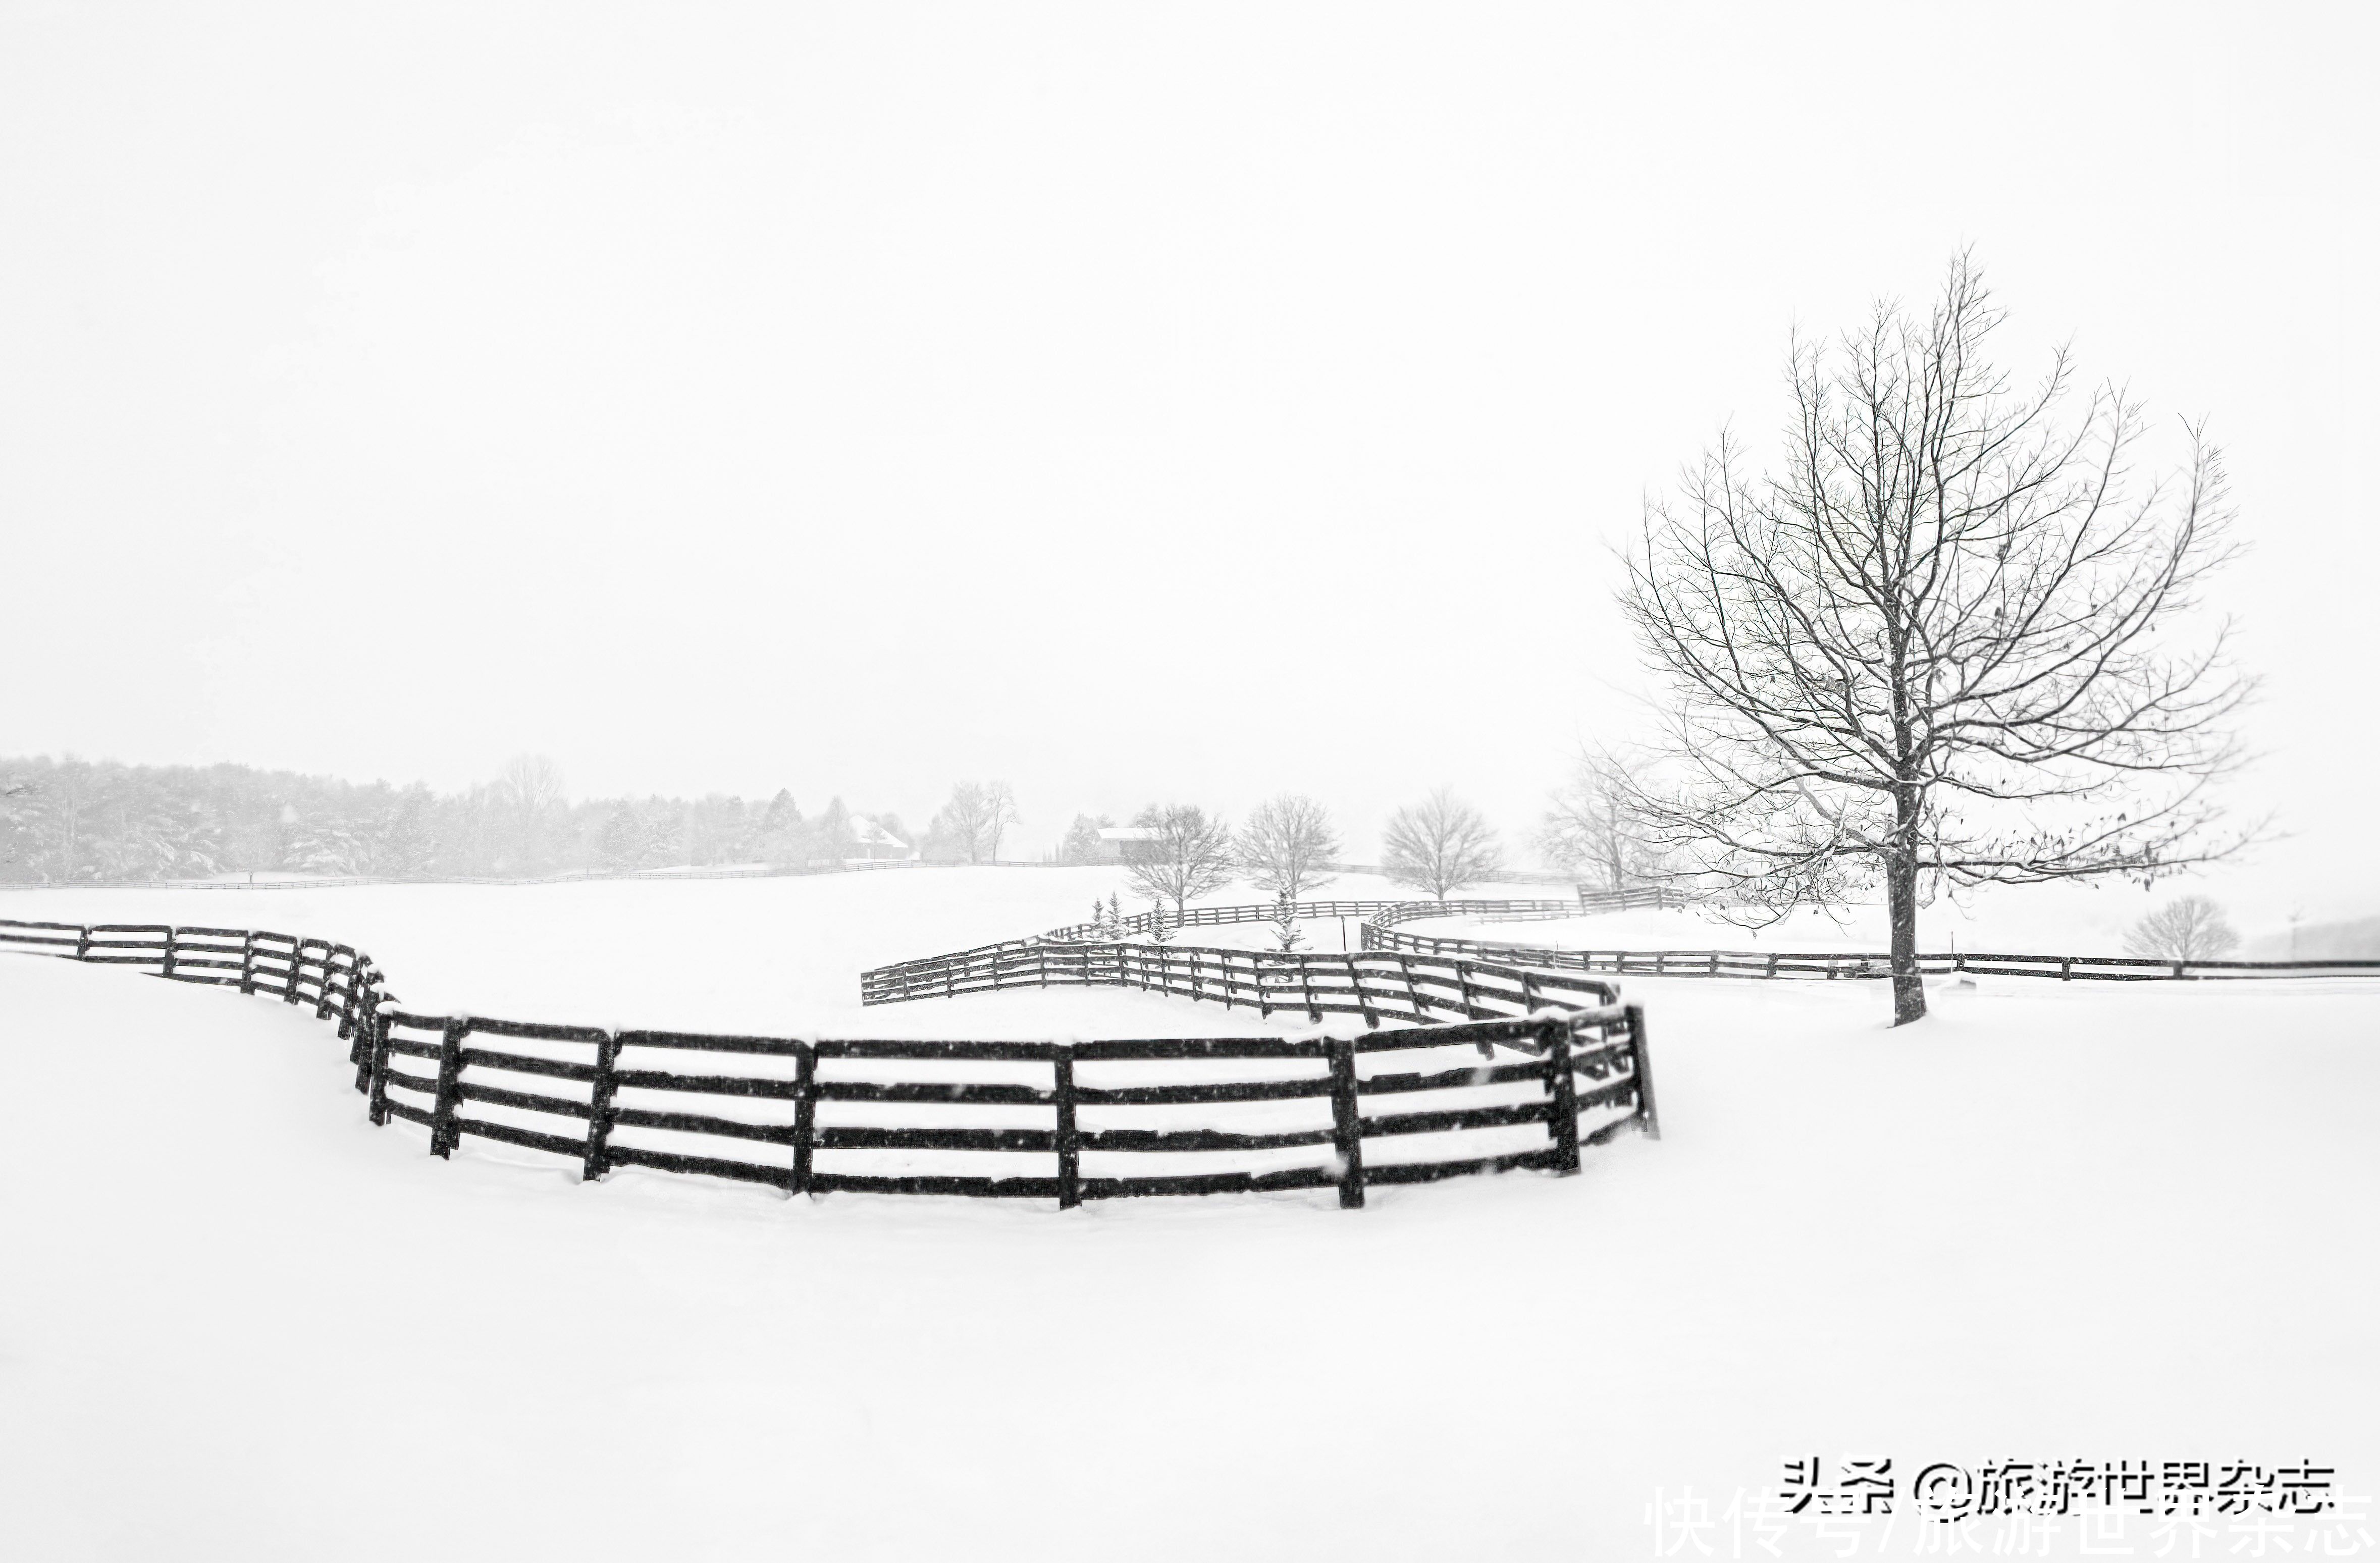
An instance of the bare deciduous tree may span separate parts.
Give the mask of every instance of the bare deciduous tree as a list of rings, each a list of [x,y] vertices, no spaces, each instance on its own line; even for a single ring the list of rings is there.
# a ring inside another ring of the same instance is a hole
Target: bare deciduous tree
[[[1629,799],[1636,784],[1638,767],[1630,757],[1608,750],[1585,749],[1578,756],[1572,776],[1552,796],[1537,837],[1541,850],[1555,866],[1599,879],[1603,888],[1619,891],[1661,878],[1667,868],[1665,856],[1629,809]]]
[[[1642,554],[1631,560],[1620,601],[1670,691],[1661,777],[1632,792],[1631,810],[1752,921],[1772,920],[1800,903],[1840,902],[1881,878],[1889,911],[1896,1024],[1925,1013],[1915,954],[1919,896],[1942,888],[2125,874],[2143,882],[2236,848],[2242,835],[2218,836],[2210,783],[2240,757],[2221,726],[2251,689],[2225,663],[2225,630],[2180,652],[2167,641],[2209,571],[2228,557],[2221,458],[2195,427],[2180,479],[2134,484],[2140,408],[2112,386],[2091,392],[2065,422],[2072,373],[2062,351],[2039,383],[2020,394],[1983,353],[2002,314],[1963,256],[1926,316],[1885,304],[1834,353],[1797,344],[1791,361],[1794,412],[1780,471],[1755,479],[1726,435],[1684,479],[1680,502],[1648,502]]]
[[[2216,903],[2203,895],[2190,893],[2143,917],[2128,931],[2124,944],[2129,953],[2146,958],[2188,962],[2221,960],[2238,947],[2239,938]]]
[[[1236,839],[1239,859],[1251,882],[1262,890],[1293,902],[1331,880],[1322,868],[1340,853],[1340,839],[1324,806],[1309,797],[1294,794],[1279,795],[1258,806],[1243,825]]]
[[[1155,903],[1172,902],[1177,921],[1187,901],[1210,892],[1232,880],[1234,868],[1231,834],[1223,818],[1208,817],[1196,806],[1174,805],[1145,808],[1134,823],[1156,832],[1142,847],[1144,854],[1126,866],[1129,881]]]
[[[1019,820],[1012,790],[1006,782],[996,781],[988,782],[959,782],[934,823],[956,838],[966,853],[968,862],[997,861],[1000,842],[1006,827]]]
[[[1441,902],[1450,891],[1488,877],[1501,866],[1495,833],[1473,807],[1453,798],[1449,788],[1440,787],[1430,794],[1422,803],[1402,808],[1392,817],[1384,837],[1384,866],[1391,879],[1423,888]]]
[[[515,757],[504,765],[492,794],[498,819],[499,851],[509,859],[512,871],[536,873],[547,866],[552,855],[553,836],[568,806],[563,772],[547,756],[527,754]]]

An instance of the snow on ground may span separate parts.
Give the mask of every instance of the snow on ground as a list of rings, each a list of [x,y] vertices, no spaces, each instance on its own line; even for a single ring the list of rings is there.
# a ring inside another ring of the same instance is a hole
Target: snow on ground
[[[370,1129],[330,1029],[273,1002],[32,957],[0,958],[0,1557],[15,1559],[1248,1557],[1580,1559],[1653,1557],[1647,1503],[1773,1486],[1785,1456],[1890,1455],[1903,1472],[1937,1459],[2314,1459],[2363,1495],[2380,1482],[2380,1333],[2371,1329],[2370,1211],[2380,1192],[2380,990],[2316,985],[2228,989],[2046,985],[1946,991],[1923,1027],[1891,1034],[1877,985],[1630,980],[1647,1011],[1667,1137],[1590,1151],[1585,1174],[1379,1190],[1359,1214],[1316,1195],[1117,1203],[1063,1214],[1034,1205],[836,1196],[816,1202],[632,1169],[587,1189],[540,1157],[474,1143],[441,1165],[409,1126]],[[1090,895],[1026,870],[700,885],[397,891],[273,893],[268,923],[350,939],[382,956],[404,993],[549,1018],[856,1018],[856,965],[1048,925]],[[1038,991],[864,1012],[952,1035],[997,1012],[1055,1016]],[[1145,1032],[1215,1032],[1226,1012],[1120,994],[1072,995]],[[117,897],[11,897],[11,915],[134,915]],[[137,914],[225,924],[234,892],[193,892]],[[1784,1556],[1839,1556],[1794,1529]],[[471,951],[504,936],[517,972]]]
[[[1149,995],[1059,990],[958,1000],[927,1012],[915,1005],[861,1008],[858,974],[876,965],[1017,938],[1087,919],[1094,901],[1123,891],[1127,910],[1138,910],[1120,868],[923,868],[748,880],[609,880],[547,886],[404,885],[260,891],[88,889],[0,895],[0,917],[268,928],[341,940],[371,954],[408,1009],[585,1024],[852,1036],[1045,1036],[1050,1028],[1125,1026],[1124,1035],[1233,1034],[1279,1030],[1212,1004],[1191,1009]],[[1260,924],[1188,930],[1175,942],[1268,947]],[[1347,900],[1411,896],[1374,876],[1346,876],[1325,892]],[[1312,924],[1308,949],[1336,949],[1343,932],[1337,919]],[[1264,898],[1238,884],[1194,904],[1240,904]],[[1352,920],[1343,936],[1360,947]],[[1493,886],[1483,894],[1525,893]]]

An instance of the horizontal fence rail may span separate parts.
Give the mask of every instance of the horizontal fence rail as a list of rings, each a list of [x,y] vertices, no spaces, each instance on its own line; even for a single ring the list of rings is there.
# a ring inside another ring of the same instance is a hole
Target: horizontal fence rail
[[[1280,902],[1186,907],[1178,913],[1157,911],[1123,915],[1114,920],[1069,924],[1039,934],[977,947],[947,956],[934,956],[895,965],[927,965],[961,955],[1027,947],[1047,942],[1068,943],[1151,936],[1161,927],[1168,934],[1180,928],[1270,923],[1279,918]],[[1297,919],[1472,916],[1493,920],[1524,920],[1580,915],[1585,897],[1594,892],[1581,891],[1582,899],[1463,900],[1416,902],[1406,900],[1307,900],[1290,903]]]
[[[1508,942],[1414,934],[1374,919],[1361,928],[1366,950],[1505,962],[1513,964],[1614,975],[1852,980],[1889,977],[1892,959],[1887,952],[1798,952],[1705,950],[1627,951],[1565,950]],[[1966,975],[2107,981],[2189,981],[2380,976],[2380,960],[2261,962],[1961,952],[1916,955],[1919,971],[1925,975]]]
[[[1265,952],[1040,944],[995,950],[954,992],[1019,985],[1026,968],[1057,983],[1087,970],[1158,991],[1284,1011],[1415,1021],[1357,1036],[1165,1038],[1068,1043],[824,1039],[599,1028],[407,1012],[369,957],[334,941],[252,929],[0,921],[0,946],[274,997],[336,1024],[371,1122],[417,1124],[442,1158],[469,1137],[564,1158],[591,1181],[623,1166],[722,1178],[799,1193],[865,1193],[1049,1198],[1062,1207],[1118,1197],[1333,1189],[1342,1207],[1362,1206],[1366,1188],[1510,1170],[1577,1171],[1581,1151],[1630,1131],[1659,1133],[1643,1014],[1601,980],[1477,962],[1373,954],[1336,957],[1293,975]]]
[[[1617,1003],[1616,987],[1590,977],[1520,964],[1395,951],[1333,953],[1282,952],[1117,942],[1000,945],[880,968],[862,974],[862,1002],[877,1004],[1019,988],[1062,987],[1120,987],[1257,1010],[1261,1017],[1298,1012],[1318,1023],[1327,1014],[1358,1015],[1375,1026],[1383,1019],[1425,1022],[1524,1018],[1548,1005],[1595,1009]]]

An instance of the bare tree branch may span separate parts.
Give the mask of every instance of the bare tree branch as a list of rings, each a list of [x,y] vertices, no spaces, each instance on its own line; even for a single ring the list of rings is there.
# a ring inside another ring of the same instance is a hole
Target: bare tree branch
[[[2226,831],[2211,786],[2243,759],[2225,723],[2253,690],[2228,664],[2227,625],[2194,646],[2176,646],[2208,575],[2232,557],[2222,460],[2200,424],[2184,426],[2191,455],[2179,482],[2135,477],[2142,409],[2115,384],[2077,395],[2065,352],[2022,394],[1985,351],[2004,315],[1964,255],[1923,318],[1888,303],[1832,348],[1796,340],[1788,372],[1794,406],[1778,470],[1755,479],[1728,432],[1681,479],[1677,500],[1651,500],[1619,600],[1672,697],[1652,772],[1621,777],[1617,806],[1649,846],[1669,852],[1754,923],[1884,882],[1892,921],[1897,1020],[1925,1013],[1914,961],[1917,903],[1941,887],[2121,875],[2144,883],[2239,849],[2255,831]]]

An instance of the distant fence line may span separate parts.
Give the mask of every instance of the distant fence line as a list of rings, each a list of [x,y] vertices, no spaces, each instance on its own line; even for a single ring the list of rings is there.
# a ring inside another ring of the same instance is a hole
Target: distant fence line
[[[1361,930],[1366,949],[1451,955],[1612,975],[1798,979],[1867,979],[1889,977],[1892,966],[1889,952],[1801,952],[1702,950],[1622,951],[1567,950],[1495,940],[1420,935],[1373,918]],[[1921,953],[1915,957],[1921,974],[2015,976],[2065,980],[2138,981],[2200,981],[2380,976],[2380,960],[2253,962],[2239,961],[2178,961],[2156,958],[2014,954],[1980,952]]]
[[[621,1166],[711,1176],[809,1193],[842,1192],[1051,1198],[1062,1208],[1097,1198],[1332,1188],[1342,1207],[1361,1206],[1366,1188],[1516,1169],[1575,1172],[1581,1151],[1629,1130],[1659,1133],[1642,1012],[1594,979],[1432,958],[1355,956],[1361,975],[1342,990],[1318,969],[1292,984],[1275,957],[1244,973],[1179,957],[1224,953],[1126,946],[1114,969],[1157,990],[1280,1008],[1419,1018],[1453,1011],[1489,1018],[1401,1026],[1358,1037],[1174,1038],[1074,1043],[814,1039],[588,1027],[405,1012],[371,958],[335,941],[254,929],[0,921],[0,945],[276,998],[336,1024],[374,1125],[397,1119],[421,1125],[442,1158],[468,1135],[565,1157],[589,1181]],[[990,964],[989,987],[1031,964],[1045,986],[1063,947],[1007,948]],[[820,1157],[953,1157],[967,1170],[942,1172],[821,1163]],[[950,1126],[919,1121],[962,1109],[1048,1117],[1028,1126]],[[1217,1154],[1292,1157],[1292,1164],[1206,1170]],[[987,1067],[1012,1078],[946,1077]],[[1299,956],[1315,968],[1350,957]]]
[[[1355,917],[1382,928],[1399,921],[1442,916],[1465,916],[1489,921],[1543,920],[1624,909],[1685,906],[1689,900],[1676,891],[1657,887],[1611,892],[1580,889],[1573,899],[1455,899],[1425,902],[1409,899],[1305,900],[1290,903],[1296,920]],[[1169,933],[1182,928],[1270,923],[1278,919],[1280,902],[1186,907],[1176,913],[1160,909],[1123,915],[1115,919],[1065,925],[1032,935],[904,963],[863,974],[863,993],[879,975],[1000,951],[1022,949],[1043,943],[1072,943],[1155,934],[1160,922]]]

